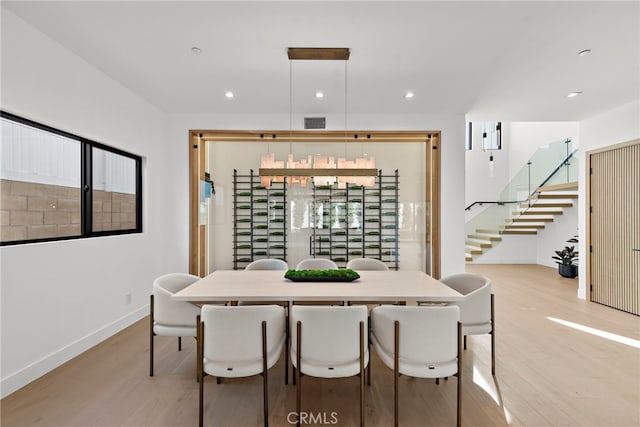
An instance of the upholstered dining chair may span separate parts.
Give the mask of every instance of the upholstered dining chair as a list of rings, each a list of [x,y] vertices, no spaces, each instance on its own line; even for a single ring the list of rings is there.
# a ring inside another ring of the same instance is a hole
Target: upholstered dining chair
[[[285,271],[289,269],[288,264],[284,261],[280,259],[274,258],[267,258],[250,262],[245,268],[245,270],[280,270]]]
[[[296,266],[296,270],[325,270],[338,269],[337,264],[329,259],[321,258],[310,258],[300,261]],[[344,302],[332,301],[293,301],[293,305],[344,305]],[[293,380],[295,384],[295,376]]]
[[[267,258],[254,261],[250,263],[245,267],[245,271],[263,270],[282,271],[288,270],[288,265],[284,260],[273,258]],[[289,301],[277,301],[273,302],[257,301],[239,301],[237,305],[267,305],[274,304],[282,306],[285,308],[285,314],[286,320],[285,324],[286,330],[286,340],[285,345],[288,350],[289,344]],[[288,384],[288,371],[289,369],[288,364],[285,364],[285,384]]]
[[[360,393],[360,423],[362,427],[365,421],[364,406],[365,395],[364,388],[365,370],[369,363],[368,337],[366,332],[367,310],[366,306],[293,306],[291,312],[292,326],[295,333],[292,338],[291,359],[294,366],[294,378],[297,385],[296,392],[296,413],[301,414],[302,386],[301,379],[302,375],[325,378],[340,378],[359,375]],[[298,417],[298,427],[300,424],[300,417]]]
[[[264,425],[268,426],[269,417],[268,410],[268,370],[277,363],[285,346],[286,333],[284,308],[276,305],[254,306],[218,306],[204,305],[198,320],[198,348],[197,357],[199,388],[199,425],[203,427],[204,417],[204,380],[207,375],[230,378],[246,377],[260,374],[263,378],[263,409]],[[288,358],[288,353],[285,349],[285,358]],[[287,359],[285,365],[289,364]]]
[[[461,337],[460,308],[453,306],[382,306],[373,308],[371,313],[372,329],[371,342],[382,363],[394,371],[394,416],[395,426],[399,425],[399,374],[422,378],[437,378],[457,375],[457,426],[461,425],[462,368]]]
[[[296,270],[321,270],[336,269],[338,268],[337,264],[329,259],[323,258],[308,258],[299,262],[296,266]]]
[[[377,259],[369,258],[354,258],[347,263],[346,268],[355,270],[356,271],[388,271],[389,269],[385,263]],[[387,304],[392,304],[397,305],[402,303],[399,301],[387,301],[383,302],[379,301],[359,301],[358,304],[374,305]],[[367,372],[367,383],[371,385],[371,366]],[[369,328],[371,323],[369,318]]]
[[[491,280],[484,276],[470,273],[461,273],[448,276],[439,280],[445,284],[465,296],[462,301],[448,304],[460,307],[460,315],[462,326],[462,331],[464,338],[464,350],[467,346],[467,335],[476,335],[491,334],[491,369],[492,375],[495,375],[495,333],[494,296],[492,292],[492,287]]]
[[[365,271],[369,270],[376,271],[387,271],[388,267],[385,263],[377,259],[371,258],[356,258],[349,260],[346,266],[347,269],[352,269],[356,271]]]
[[[166,336],[173,336],[178,338],[178,350],[181,350],[182,342],[181,337],[196,337],[196,316],[200,314],[200,308],[188,302],[177,301],[171,300],[172,295],[200,279],[198,276],[180,273],[171,273],[156,278],[153,283],[153,292],[150,298],[150,376],[154,376],[154,339],[155,335]]]

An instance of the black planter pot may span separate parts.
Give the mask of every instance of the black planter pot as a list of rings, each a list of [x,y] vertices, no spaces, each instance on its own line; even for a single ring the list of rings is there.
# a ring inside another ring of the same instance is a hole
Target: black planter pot
[[[564,277],[570,278],[574,278],[577,277],[578,273],[578,267],[577,265],[569,264],[571,265],[558,264],[559,268],[559,274]]]

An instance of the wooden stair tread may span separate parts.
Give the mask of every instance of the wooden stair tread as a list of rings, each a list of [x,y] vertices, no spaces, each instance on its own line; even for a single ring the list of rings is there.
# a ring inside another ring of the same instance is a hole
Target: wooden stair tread
[[[536,200],[535,202],[530,205],[527,203],[522,203],[519,207],[523,209],[534,208],[558,208],[573,207],[573,202],[569,200],[554,199],[550,199],[551,201],[540,200]]]
[[[541,193],[531,197],[532,200],[539,199],[574,199],[578,198],[578,192],[544,192],[546,193]]]
[[[530,209],[516,211],[512,212],[512,215],[538,215],[542,214],[549,215],[561,215],[564,213],[561,209],[547,208],[528,208]]]
[[[480,229],[480,228],[475,230],[476,233],[486,234],[495,235],[499,234],[499,230],[497,229]]]
[[[520,234],[523,235],[533,235],[537,234],[537,230],[535,229],[506,229],[501,233],[503,234],[516,235]]]
[[[559,184],[547,185],[548,186],[539,187],[535,190],[538,192],[559,191],[566,190],[577,190],[578,188],[578,183],[579,182],[576,181],[572,182]]]
[[[502,240],[501,239],[500,235],[496,232],[497,233],[490,233],[492,234],[484,233],[470,234],[469,233],[468,238],[472,239],[485,240],[491,242],[498,241]]]
[[[469,253],[473,255],[474,254],[481,254],[483,253],[482,248],[474,246],[466,245],[465,246],[465,250]]]
[[[508,219],[505,220],[506,223],[515,222],[553,222],[554,218],[555,217],[549,216],[550,217],[544,216],[539,216],[527,215],[526,218],[521,217]]]
[[[466,240],[466,244],[471,245],[482,248],[491,248],[492,246],[492,242],[488,240],[468,238]]]
[[[521,223],[517,224],[512,224],[506,225],[501,227],[501,230],[508,229],[525,229],[530,228],[541,229],[545,228],[545,224],[543,223]]]

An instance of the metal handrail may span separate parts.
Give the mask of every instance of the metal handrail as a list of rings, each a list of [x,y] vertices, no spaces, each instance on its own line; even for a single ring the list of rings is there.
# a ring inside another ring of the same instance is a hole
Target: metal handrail
[[[569,161],[578,150],[579,149],[575,149],[574,151],[567,155],[567,156],[553,172],[537,187],[535,188],[543,187],[563,166],[567,165]],[[535,194],[537,190],[533,190],[535,191],[531,194]]]
[[[572,140],[568,139],[565,141],[567,144],[567,155],[565,159],[545,178],[541,184],[535,187],[533,191],[531,191],[531,185],[529,181],[529,186],[530,196],[534,195],[539,192],[537,189],[544,186],[548,182],[560,171],[562,167],[566,166],[574,155],[578,150],[577,148],[570,153],[568,153],[568,143]],[[465,208],[465,211],[471,210],[472,206],[478,205],[482,206],[484,204],[493,204],[502,205],[512,203],[524,203],[529,201],[530,199],[525,200],[507,201],[476,201],[471,204]],[[530,172],[531,161],[528,161],[529,169],[528,173],[530,178],[531,173]]]
[[[466,210],[470,210],[473,206],[478,205],[482,206],[484,204],[493,204],[502,205],[512,203],[522,203],[526,201],[526,200],[521,201],[517,200],[513,201],[476,201],[471,204],[464,209]]]

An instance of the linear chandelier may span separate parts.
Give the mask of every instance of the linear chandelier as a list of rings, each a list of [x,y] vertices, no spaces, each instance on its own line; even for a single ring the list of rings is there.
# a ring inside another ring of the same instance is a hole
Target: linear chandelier
[[[337,183],[339,188],[344,188],[348,184],[367,186],[373,185],[378,174],[373,157],[365,157],[348,160],[344,158],[337,159],[333,156],[325,156],[321,155],[309,156],[305,159],[295,161],[292,154],[288,155],[286,166],[284,161],[276,161],[274,152],[269,152],[261,157],[261,164],[259,170],[262,185],[269,187],[272,182],[283,182],[287,180],[288,185],[299,184],[305,188],[310,178],[317,185],[332,185]],[[292,128],[292,60],[345,60],[345,145],[347,130],[347,64],[350,54],[349,48],[288,48],[288,55],[290,66],[290,127]]]

